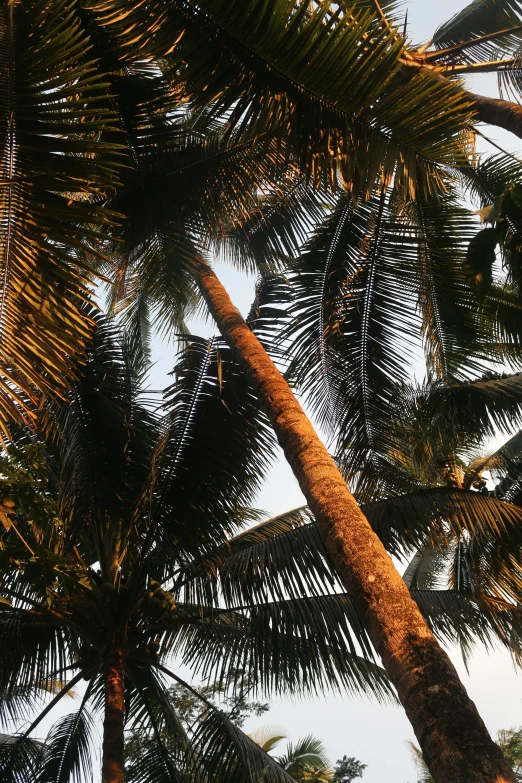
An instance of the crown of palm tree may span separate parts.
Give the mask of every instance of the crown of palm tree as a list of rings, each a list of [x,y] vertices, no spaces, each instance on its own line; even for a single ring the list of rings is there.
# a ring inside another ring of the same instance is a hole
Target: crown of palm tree
[[[165,397],[162,416],[141,390],[136,356],[109,324],[101,323],[95,331],[84,375],[75,383],[67,406],[50,407],[42,414],[39,439],[20,431],[2,462],[1,515],[4,531],[0,553],[2,573],[0,620],[4,642],[0,656],[2,720],[17,724],[34,715],[43,683],[73,676],[12,743],[1,745],[4,774],[9,781],[36,746],[25,739],[62,697],[83,678],[87,683],[79,711],[55,726],[40,753],[46,780],[62,780],[90,764],[91,713],[102,709],[106,657],[116,638],[122,650],[128,725],[151,725],[156,739],[150,758],[169,780],[194,763],[212,777],[233,768],[262,771],[269,760],[221,713],[212,706],[191,742],[184,738],[164,684],[165,677],[184,682],[170,667],[175,659],[204,677],[218,672],[224,683],[233,687],[239,668],[267,691],[308,692],[329,685],[390,696],[391,690],[368,645],[358,654],[354,640],[366,637],[348,602],[326,593],[321,575],[334,579],[323,557],[304,546],[294,558],[284,536],[303,523],[306,516],[296,512],[240,533],[257,515],[247,508],[271,459],[274,442],[247,381],[222,342],[192,339],[176,368],[176,381]],[[307,572],[307,558],[316,558],[315,571]],[[277,768],[267,779],[284,780]],[[279,566],[278,557],[289,560],[287,570]],[[278,540],[272,553],[262,551]]]

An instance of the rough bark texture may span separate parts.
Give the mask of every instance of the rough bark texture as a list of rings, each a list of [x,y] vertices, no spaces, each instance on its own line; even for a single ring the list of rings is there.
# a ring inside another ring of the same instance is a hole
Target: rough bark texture
[[[103,738],[102,783],[124,783],[124,715],[125,711],[124,692],[124,658],[122,650],[115,646],[109,649],[106,657],[104,673],[105,679],[105,689]]]
[[[464,91],[477,115],[478,119],[482,122],[500,127],[511,132],[522,139],[522,105],[508,101],[486,97],[468,91]]]
[[[497,745],[493,742],[448,657],[436,641],[380,540],[372,530],[327,451],[286,382],[230,300],[226,291],[208,265],[203,260],[196,265],[200,288],[223,336],[249,376],[270,419],[280,443],[311,509],[326,547],[388,673],[397,690],[436,783],[515,783],[515,777]]]

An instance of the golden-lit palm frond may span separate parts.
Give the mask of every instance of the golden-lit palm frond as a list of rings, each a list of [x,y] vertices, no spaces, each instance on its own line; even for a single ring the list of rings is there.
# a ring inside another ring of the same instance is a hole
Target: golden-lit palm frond
[[[100,251],[90,251],[109,224],[109,216],[102,204],[116,184],[115,145],[105,140],[105,133],[114,125],[106,85],[90,55],[88,40],[73,2],[36,0],[29,3],[5,2],[0,9],[0,271],[0,431],[6,434],[6,422],[22,412],[27,420],[42,393],[60,393],[73,373],[69,358],[80,356],[93,324],[83,306],[90,293],[93,268],[99,260]]]

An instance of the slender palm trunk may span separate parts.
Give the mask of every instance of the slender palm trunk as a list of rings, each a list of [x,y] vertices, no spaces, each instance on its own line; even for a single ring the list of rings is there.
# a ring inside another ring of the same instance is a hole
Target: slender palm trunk
[[[199,287],[223,336],[250,378],[269,417],[281,445],[312,511],[330,557],[365,626],[408,715],[430,770],[437,783],[515,783],[515,778],[500,750],[492,740],[473,703],[469,698],[449,658],[436,641],[380,540],[370,527],[334,463],[288,385],[231,301],[226,291],[208,265],[202,260],[196,264]]]
[[[124,690],[124,657],[121,648],[114,645],[109,648],[105,662],[104,674],[105,682],[105,691],[102,760],[102,783],[124,783],[124,717],[125,713]]]

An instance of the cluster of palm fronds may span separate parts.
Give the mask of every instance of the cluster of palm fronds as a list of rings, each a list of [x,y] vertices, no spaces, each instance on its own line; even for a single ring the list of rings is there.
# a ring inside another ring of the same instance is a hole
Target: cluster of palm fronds
[[[349,11],[339,4],[273,0],[263,7],[255,0],[236,9],[220,1],[133,4],[123,0],[33,0],[27,4],[5,1],[0,12],[1,134],[1,305],[2,427],[17,411],[29,418],[42,393],[58,395],[73,371],[69,357],[78,356],[93,324],[80,306],[101,273],[115,282],[114,297],[145,340],[152,315],[165,328],[177,330],[197,299],[189,261],[197,254],[224,245],[233,259],[261,270],[285,265],[325,214],[331,215],[318,233],[318,243],[357,243],[368,248],[357,286],[362,286],[372,258],[382,263],[401,246],[403,250],[384,271],[389,299],[396,289],[423,303],[422,320],[431,362],[449,373],[455,349],[448,319],[454,315],[469,327],[461,272],[449,268],[474,226],[459,206],[456,184],[461,177],[488,202],[498,194],[470,156],[474,109],[457,76],[474,70],[497,71],[505,88],[519,90],[520,3],[475,2],[437,31],[428,49],[409,45],[396,3],[353,2]],[[434,287],[449,270],[448,298],[438,303]],[[469,352],[478,348],[467,330],[465,347]],[[354,211],[358,195],[371,199]],[[444,193],[444,212],[438,211],[440,193]],[[385,305],[371,292],[373,307]],[[328,263],[337,269],[332,247]],[[440,250],[434,248],[434,236],[441,237]]]
[[[123,726],[146,726],[152,740],[136,780],[289,780],[289,776],[213,706],[189,738],[166,695],[166,679],[185,682],[171,666],[174,659],[203,677],[217,675],[232,689],[239,669],[267,693],[340,687],[395,698],[360,615],[345,592],[307,508],[263,521],[250,507],[274,455],[274,438],[247,376],[222,339],[189,339],[181,351],[174,382],[158,408],[143,389],[152,328],[179,335],[200,299],[195,263],[218,252],[261,277],[249,324],[330,435],[338,465],[387,551],[409,564],[404,577],[429,626],[441,639],[459,643],[466,654],[475,639],[522,654],[521,444],[519,433],[492,456],[479,452],[498,429],[515,433],[521,426],[520,204],[521,163],[506,154],[482,159],[473,153],[476,120],[494,121],[522,135],[515,104],[497,104],[467,92],[459,77],[478,71],[497,71],[503,92],[521,93],[522,6],[518,0],[476,0],[436,32],[428,47],[408,44],[397,3],[356,0],[352,3],[249,0],[239,4],[214,0],[131,3],[125,0],[6,0],[0,4],[0,429],[9,455],[2,458],[1,509],[0,693],[2,717],[19,731],[15,741],[0,745],[0,768],[7,781],[63,781],[89,772],[92,716],[106,710],[107,650],[125,648]],[[78,711],[55,727],[43,746],[28,739],[52,706],[82,679],[86,684]],[[91,304],[99,280],[109,284],[108,304],[120,327],[101,319]],[[467,196],[496,224],[477,240],[475,219],[464,206]],[[64,685],[33,721],[46,683],[64,680]],[[500,242],[509,269],[495,276],[491,252]],[[425,358],[426,382],[409,385],[413,363]]]

